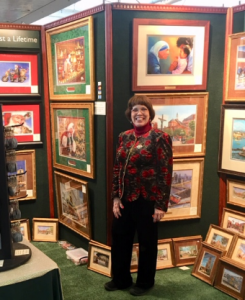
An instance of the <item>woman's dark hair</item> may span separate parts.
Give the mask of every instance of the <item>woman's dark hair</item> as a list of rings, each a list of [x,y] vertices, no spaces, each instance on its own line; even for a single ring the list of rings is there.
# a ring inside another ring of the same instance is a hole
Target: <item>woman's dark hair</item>
[[[189,45],[192,50],[193,46],[193,38],[183,37],[179,37],[176,43],[177,47],[179,47],[183,44],[184,45]]]
[[[128,106],[125,112],[125,114],[128,120],[131,121],[131,112],[132,108],[136,105],[143,105],[147,107],[149,111],[150,115],[150,119],[153,120],[155,116],[155,112],[153,108],[152,104],[148,97],[144,95],[136,95],[132,97],[131,97],[128,102]]]

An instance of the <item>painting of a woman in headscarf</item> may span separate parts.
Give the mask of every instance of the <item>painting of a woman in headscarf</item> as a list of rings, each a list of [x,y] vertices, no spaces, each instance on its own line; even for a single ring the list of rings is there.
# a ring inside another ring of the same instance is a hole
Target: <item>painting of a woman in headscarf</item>
[[[170,49],[168,43],[162,40],[161,41],[157,41],[150,49],[148,53],[148,68],[147,73],[150,74],[162,74],[167,73],[167,67],[165,72],[163,69],[160,63],[160,58],[161,60],[165,60],[168,58]]]

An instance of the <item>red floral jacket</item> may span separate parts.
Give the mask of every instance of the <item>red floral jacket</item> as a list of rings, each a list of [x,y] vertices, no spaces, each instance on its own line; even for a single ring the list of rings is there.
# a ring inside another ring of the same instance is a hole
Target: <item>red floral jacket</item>
[[[136,201],[141,194],[144,199],[155,201],[155,208],[162,210],[167,212],[171,186],[173,161],[172,160],[172,141],[169,135],[157,129],[153,129],[139,137],[135,137],[134,129],[120,133],[116,153],[116,158],[113,170],[112,199],[116,197],[122,198],[128,201]]]

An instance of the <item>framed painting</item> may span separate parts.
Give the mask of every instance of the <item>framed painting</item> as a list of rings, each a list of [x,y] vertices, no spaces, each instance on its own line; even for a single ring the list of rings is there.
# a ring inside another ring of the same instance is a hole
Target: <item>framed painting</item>
[[[131,263],[130,268],[130,272],[133,273],[138,271],[138,267],[139,253],[139,244],[137,243],[138,244],[133,244],[132,252]]]
[[[15,175],[17,175],[17,192],[15,196],[13,197],[9,196],[9,200],[15,199],[17,195],[19,201],[26,200],[31,200],[36,199],[36,169],[35,154],[35,150],[24,150],[22,151],[16,151],[15,153],[16,159],[17,171],[12,173],[8,172],[8,176]]]
[[[229,204],[236,205],[241,207],[245,207],[245,182],[233,179],[227,179],[227,203]]]
[[[88,183],[76,178],[68,176],[64,174],[54,171],[56,186],[56,195],[58,207],[58,214],[59,222],[68,227],[74,231],[88,239],[91,239],[91,234],[90,211],[88,192]]]
[[[218,249],[204,242],[202,242],[202,244],[198,254],[191,274],[196,277],[202,280],[211,285],[213,285],[216,273],[219,260],[219,258],[225,255],[226,251],[222,251],[221,249]]]
[[[241,234],[244,235],[245,233],[245,213],[240,212],[226,208],[224,208],[223,211],[221,223],[221,227],[233,232],[237,234]]]
[[[24,238],[29,241],[31,241],[30,227],[29,220],[30,219],[22,219],[15,221],[11,221],[11,223],[15,223],[18,222],[19,224],[19,229],[23,237]]]
[[[227,257],[231,258],[233,260],[237,263],[244,266],[245,268],[245,236],[243,236],[238,234],[234,236],[236,237],[235,238],[227,254]]]
[[[74,104],[57,104],[51,103],[51,110],[52,133],[53,155],[53,159],[54,167],[63,170],[91,178],[94,178],[94,135],[93,137],[94,129],[94,103]]]
[[[241,33],[233,34],[228,37],[228,44],[227,67],[226,77],[225,98],[226,101],[240,101],[244,102],[245,96],[245,43],[244,39],[245,37],[245,33],[243,32]]]
[[[170,135],[172,139],[173,157],[205,156],[206,150],[206,137],[207,127],[208,105],[208,93],[159,93],[151,94],[147,93],[146,95],[152,102],[155,113],[155,117],[152,121],[152,126],[162,130]]]
[[[2,104],[2,114],[3,126],[7,127],[8,126],[14,126],[14,135],[18,142],[18,144],[42,144],[41,138],[40,115],[40,104],[30,104],[14,104],[8,105]]]
[[[94,66],[93,18],[92,16],[60,26],[50,29],[46,31],[47,51],[48,65],[50,100],[67,101],[72,100],[77,101],[94,100],[95,91]]]
[[[227,105],[222,105],[221,116],[220,144],[219,147],[219,172],[245,177],[245,106],[232,104],[225,104]]]
[[[40,59],[39,54],[31,53],[0,53],[0,96],[35,96],[40,95],[40,69],[39,71]]]
[[[167,268],[171,268],[174,267],[174,259],[173,244],[172,239],[161,239],[163,240],[158,240],[158,244],[157,261],[156,269],[158,270]]]
[[[172,239],[173,243],[174,252],[175,258],[175,266],[191,265],[194,264],[196,258],[199,250],[201,248],[202,238],[199,234],[198,236],[192,236],[186,237],[174,238]]]
[[[209,228],[208,232],[206,236],[205,242],[215,248],[219,249],[223,251],[228,251],[229,250],[231,245],[233,242],[235,237],[235,233],[233,233],[228,230],[216,225],[212,224],[211,224]]]
[[[172,182],[168,210],[165,214],[161,221],[179,220],[197,218],[201,218],[202,188],[203,184],[204,162],[204,158],[192,158],[188,159],[173,159],[173,167]]]
[[[132,91],[139,91],[199,90],[205,90],[207,82],[207,68],[209,40],[209,31],[210,21],[185,20],[149,19],[133,19],[133,50]]]
[[[58,219],[54,218],[33,218],[32,221],[32,240],[34,241],[53,242],[57,242],[58,240]]]
[[[244,299],[245,289],[245,268],[234,263],[234,261],[224,256],[224,257],[220,258],[218,263],[217,272],[214,283],[214,287],[231,296],[235,298],[235,299],[242,300]]]
[[[111,265],[111,247],[91,240],[89,243],[89,251],[88,262],[87,267],[88,269],[104,275],[110,277],[112,276]]]

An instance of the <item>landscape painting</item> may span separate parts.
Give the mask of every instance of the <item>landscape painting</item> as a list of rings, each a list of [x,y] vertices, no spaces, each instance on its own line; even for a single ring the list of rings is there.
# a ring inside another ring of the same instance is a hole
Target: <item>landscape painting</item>
[[[239,45],[237,48],[237,56],[236,67],[235,86],[235,90],[244,90],[245,88],[245,45]]]
[[[212,253],[204,252],[200,266],[198,271],[202,273],[207,276],[210,276],[212,270],[216,259],[216,256],[211,254]]]
[[[211,240],[211,245],[224,251],[225,251],[229,241],[229,239],[223,236],[216,233],[214,233]]]
[[[245,190],[244,188],[240,188],[235,186],[233,186],[233,190],[232,191],[233,197],[235,197],[241,199],[245,201]]]
[[[245,118],[243,119],[237,118],[239,119],[235,118],[233,119],[232,136],[232,144],[231,142],[232,148],[231,155],[231,159],[245,161]]]
[[[221,283],[222,281],[222,284],[228,287],[237,292],[240,292],[242,287],[243,279],[243,277],[225,268],[224,267]]]
[[[227,222],[226,228],[233,231],[237,233],[244,234],[245,224],[243,220],[240,220],[236,218],[232,217],[228,217]]]
[[[243,243],[242,242],[239,246],[236,256],[238,256],[236,257],[242,260],[245,260],[245,244]]]
[[[180,246],[179,249],[179,259],[187,259],[192,258],[197,256],[198,252],[198,246],[196,245],[191,245],[187,246]]]
[[[157,128],[169,134],[172,138],[173,146],[191,145],[195,144],[196,136],[196,124],[197,106],[195,105],[153,105],[155,112],[155,117],[152,121],[153,128]]]

